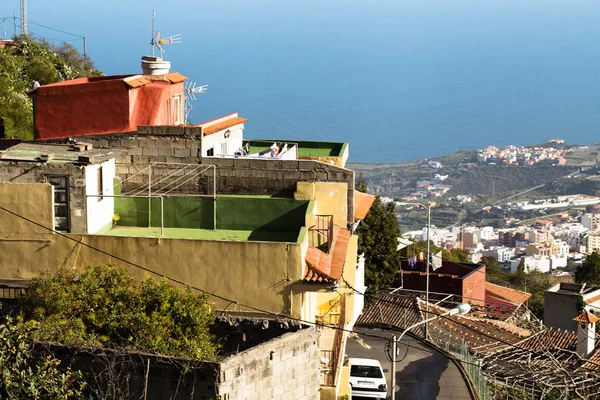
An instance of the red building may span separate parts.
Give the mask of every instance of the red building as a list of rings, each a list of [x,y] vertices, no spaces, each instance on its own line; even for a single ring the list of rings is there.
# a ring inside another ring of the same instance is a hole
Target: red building
[[[480,264],[460,263],[447,261],[443,261],[442,266],[434,270],[430,268],[429,279],[429,292],[446,295],[454,295],[462,299],[459,301],[480,305],[485,305],[485,287],[486,269],[485,265]],[[417,262],[412,268],[407,260],[401,263],[400,277],[394,283],[394,287],[401,287],[405,289],[422,291],[426,291],[426,262],[422,261]]]
[[[41,140],[100,134],[133,132],[137,130],[138,125],[177,125],[185,123],[184,82],[187,78],[178,73],[167,73],[163,75],[129,75],[82,78],[41,86],[29,92],[34,104],[34,124],[35,138]]]

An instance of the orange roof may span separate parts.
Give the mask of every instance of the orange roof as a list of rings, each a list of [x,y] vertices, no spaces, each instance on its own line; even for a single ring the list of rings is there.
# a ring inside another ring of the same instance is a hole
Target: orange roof
[[[166,80],[167,80],[171,83],[180,83],[186,81],[184,80],[188,80],[188,78],[184,76],[177,72],[171,72],[173,73],[169,73],[164,76]]]
[[[245,122],[247,121],[247,118],[236,117],[232,118],[226,120],[222,122],[207,126],[202,128],[202,131],[204,136],[216,133],[217,132]]]
[[[590,323],[595,323],[599,321],[600,319],[594,315],[587,311],[584,311],[583,313],[574,318],[573,317],[573,321],[589,324]]]
[[[531,297],[531,293],[521,291],[494,284],[489,282],[485,282],[485,289],[486,295],[488,295],[505,300],[514,304],[519,305],[524,303]]]
[[[124,79],[125,84],[130,87],[133,88],[137,88],[145,85],[149,83],[150,81],[143,76],[139,75],[137,75],[132,77]]]
[[[357,219],[362,220],[365,218],[369,211],[376,198],[376,196],[364,193],[354,189],[354,217]]]
[[[333,248],[330,255],[312,246],[309,246],[305,259],[308,268],[304,278],[305,281],[326,283],[338,281],[342,276],[344,266],[351,232],[336,225],[333,226]]]
[[[188,79],[188,78],[176,72],[172,72],[164,75],[135,75],[123,78],[124,83],[132,88],[136,88],[141,87],[153,81],[166,81],[171,84],[180,83]]]
[[[600,300],[600,294],[598,295],[597,295],[585,300],[585,303],[588,304],[592,304],[599,300]]]

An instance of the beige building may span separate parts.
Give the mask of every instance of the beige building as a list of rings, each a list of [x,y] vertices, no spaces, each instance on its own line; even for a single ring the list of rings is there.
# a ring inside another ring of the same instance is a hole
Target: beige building
[[[357,256],[357,237],[349,227],[353,226],[356,218],[364,218],[374,198],[354,191],[346,182],[303,182],[298,178],[291,196],[240,195],[218,194],[218,186],[212,195],[172,194],[168,191],[189,176],[184,173],[190,166],[183,164],[156,167],[145,183],[129,185],[115,173],[115,157],[110,150],[93,148],[89,145],[44,145],[36,143],[21,143],[3,150],[0,160],[0,255],[0,279],[16,287],[44,271],[56,271],[60,266],[76,267],[106,263],[126,268],[137,280],[147,276],[163,277],[213,294],[215,309],[251,316],[298,318],[322,326],[320,343],[322,395],[326,398],[348,391],[348,385],[342,383],[341,365],[347,333],[340,329],[326,329],[326,325],[350,330],[363,307],[363,298],[350,288],[364,289],[364,265]],[[209,165],[214,175],[218,175],[224,167]],[[149,180],[156,183],[152,190],[139,192],[140,185],[149,190]],[[270,160],[259,160],[267,167]],[[321,165],[316,161],[307,161],[313,165]]]

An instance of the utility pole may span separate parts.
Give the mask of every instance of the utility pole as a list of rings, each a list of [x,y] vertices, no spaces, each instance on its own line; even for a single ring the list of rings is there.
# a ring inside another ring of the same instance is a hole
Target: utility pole
[[[23,36],[27,35],[27,11],[26,0],[21,0],[21,32]]]
[[[13,30],[14,28],[13,36],[16,37],[17,35],[17,30],[16,17],[16,13],[13,9]]]

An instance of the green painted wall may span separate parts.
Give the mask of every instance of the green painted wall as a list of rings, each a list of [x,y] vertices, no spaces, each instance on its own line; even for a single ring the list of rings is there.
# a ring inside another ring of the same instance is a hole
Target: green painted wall
[[[297,232],[305,223],[305,215],[308,209],[309,201],[281,198],[258,197],[248,196],[219,196],[216,202],[217,210],[217,229],[280,232]],[[188,197],[172,197],[164,199],[164,227],[169,228],[180,228],[213,229],[214,200],[210,198]],[[137,226],[142,227],[149,226],[148,220],[150,215],[153,227],[160,226],[160,199],[134,198],[115,198],[115,213],[120,216],[118,226]]]

